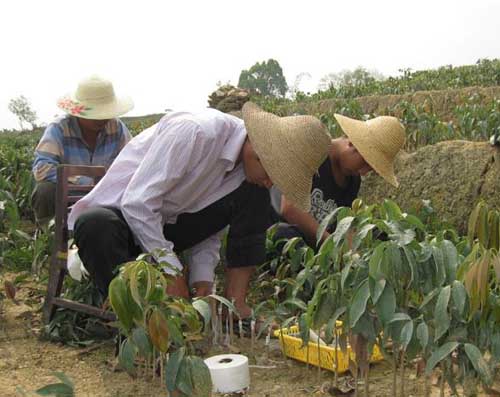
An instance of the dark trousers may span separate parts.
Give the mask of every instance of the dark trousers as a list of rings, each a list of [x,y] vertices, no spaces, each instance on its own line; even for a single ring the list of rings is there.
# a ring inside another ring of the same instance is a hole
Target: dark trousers
[[[198,212],[179,214],[176,224],[165,224],[163,231],[164,237],[173,243],[176,254],[190,248],[223,229],[229,225],[226,254],[228,267],[252,266],[259,265],[265,261],[265,239],[266,231],[270,224],[269,213],[269,192],[265,189],[245,182],[236,190]],[[135,243],[134,235],[119,209],[106,207],[95,207],[87,210],[78,217],[74,229],[75,242],[79,248],[79,255],[90,275],[102,293],[107,296],[108,286],[114,276],[114,270],[121,264],[137,257],[142,251]]]
[[[56,184],[52,182],[45,181],[43,182],[37,182],[31,196],[31,204],[34,211],[36,221],[38,225],[42,226],[48,223],[50,219],[54,217],[55,213],[55,204],[56,188]]]

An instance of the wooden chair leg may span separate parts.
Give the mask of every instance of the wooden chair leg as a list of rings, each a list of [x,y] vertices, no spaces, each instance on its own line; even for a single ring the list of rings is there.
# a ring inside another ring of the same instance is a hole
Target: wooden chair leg
[[[43,320],[45,324],[49,323],[54,315],[56,307],[53,302],[53,299],[59,297],[61,293],[64,278],[66,271],[61,265],[61,264],[56,257],[51,263],[49,274],[49,278],[47,292],[43,312]]]

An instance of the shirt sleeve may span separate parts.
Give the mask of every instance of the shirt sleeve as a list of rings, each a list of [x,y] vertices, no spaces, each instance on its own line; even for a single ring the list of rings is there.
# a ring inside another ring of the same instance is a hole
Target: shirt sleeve
[[[35,150],[35,157],[32,170],[34,177],[37,182],[48,181],[56,183],[56,168],[61,163],[64,154],[62,141],[63,137],[63,133],[61,129],[57,124],[53,123],[46,128],[42,137]]]
[[[220,249],[222,236],[226,230],[222,230],[199,243],[188,250],[185,255],[187,263],[189,267],[189,285],[192,286],[195,282],[204,281],[213,282],[215,277],[215,269],[220,260]]]
[[[199,139],[200,128],[195,122],[186,121],[170,124],[168,122],[158,127],[157,135],[132,178],[123,195],[121,205],[123,215],[142,248],[146,252],[155,254],[159,249],[162,253],[156,257],[159,262],[165,261],[178,270],[182,270],[182,265],[174,252],[174,244],[163,237],[163,221],[167,221],[161,211],[164,205],[164,201],[168,200],[168,194],[194,166],[203,169],[209,169],[210,163],[206,160],[211,149],[208,145],[212,146],[218,144],[212,139]],[[175,270],[164,268],[167,273],[174,274]]]
[[[132,139],[132,137],[128,129],[124,123],[123,123],[120,119],[119,124],[121,128],[121,133],[119,145],[119,151],[121,151],[126,144]]]

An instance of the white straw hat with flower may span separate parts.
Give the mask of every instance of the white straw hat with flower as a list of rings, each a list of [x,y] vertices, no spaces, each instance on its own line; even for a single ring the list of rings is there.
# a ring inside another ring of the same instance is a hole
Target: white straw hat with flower
[[[403,146],[405,142],[406,136],[404,127],[397,118],[389,116],[381,116],[365,121],[353,119],[339,114],[334,115],[341,128],[354,146],[372,169],[393,186],[398,187],[399,185],[394,172],[394,163],[396,156]]]
[[[261,162],[272,181],[287,199],[299,208],[308,212],[310,208],[310,197],[313,176],[327,156],[331,142],[331,138],[325,126],[314,116],[298,116],[280,117],[264,111],[252,102],[246,102],[242,109],[242,113],[249,139]]]
[[[76,90],[74,93],[68,94],[58,100],[57,105],[65,112],[71,115],[82,118],[96,120],[102,120],[115,118],[131,110],[134,106],[131,98],[124,96],[119,97],[115,95],[115,91],[111,82],[95,75],[80,81]]]

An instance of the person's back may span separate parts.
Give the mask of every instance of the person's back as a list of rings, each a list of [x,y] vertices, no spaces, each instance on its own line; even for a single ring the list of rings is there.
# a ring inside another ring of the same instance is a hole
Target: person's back
[[[67,95],[58,101],[58,105],[66,114],[48,125],[35,151],[35,158],[33,164],[33,174],[35,181],[35,186],[32,196],[32,205],[37,223],[43,225],[54,216],[55,208],[56,172],[57,166],[61,164],[102,166],[108,168],[131,137],[126,125],[116,117],[130,110],[133,106],[132,101],[126,97],[121,99],[116,97],[111,83],[95,76],[80,82],[74,95]],[[69,183],[84,184],[88,183],[85,177],[75,177]]]

